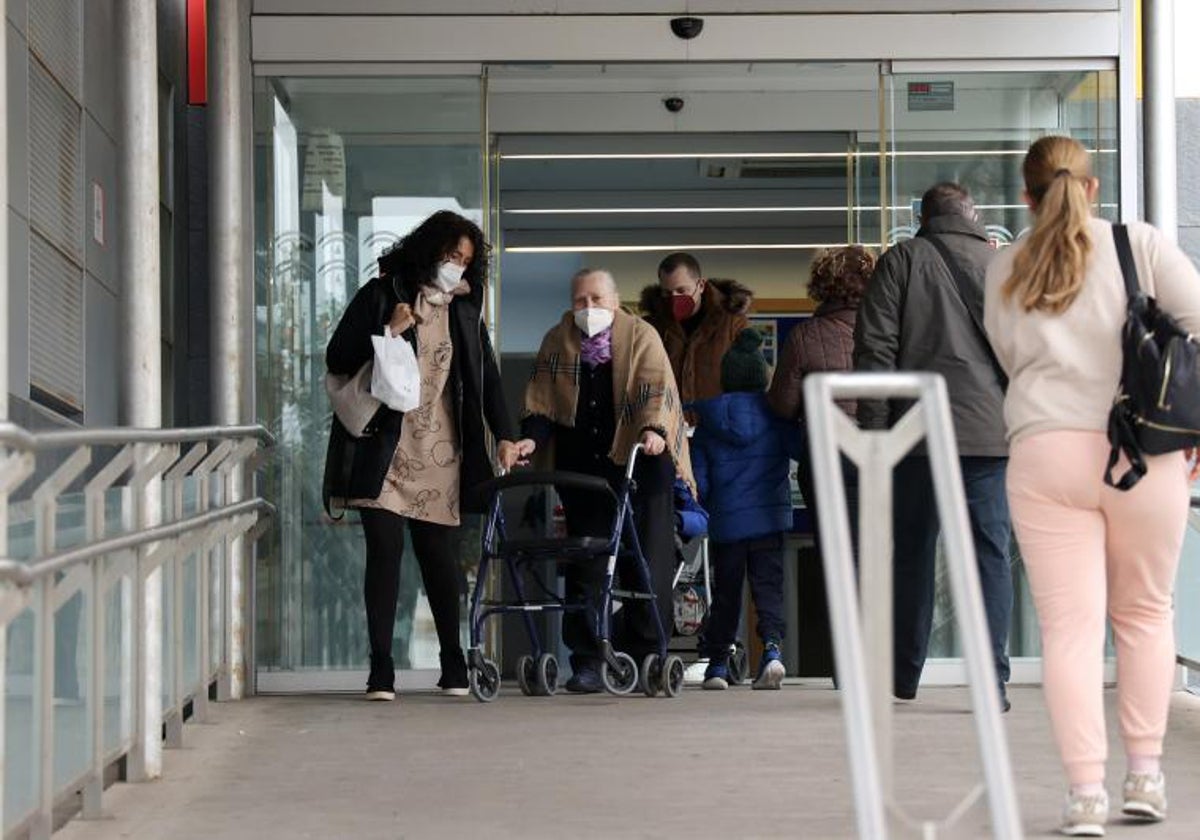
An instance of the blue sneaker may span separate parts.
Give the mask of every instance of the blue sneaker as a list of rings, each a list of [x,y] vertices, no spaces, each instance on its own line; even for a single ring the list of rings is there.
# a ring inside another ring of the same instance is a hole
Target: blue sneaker
[[[706,690],[724,690],[728,688],[730,681],[730,673],[726,663],[720,662],[718,663],[710,663],[706,669],[704,675],[703,688]]]
[[[780,690],[785,674],[785,669],[778,644],[774,642],[768,642],[765,647],[758,674],[752,685],[754,690]]]

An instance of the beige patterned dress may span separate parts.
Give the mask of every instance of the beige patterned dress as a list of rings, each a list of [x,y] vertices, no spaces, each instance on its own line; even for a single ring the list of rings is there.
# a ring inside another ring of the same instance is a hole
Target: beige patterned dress
[[[353,507],[383,509],[411,519],[451,526],[460,525],[459,494],[461,452],[455,425],[453,395],[448,387],[453,357],[448,306],[454,296],[422,287],[413,308],[417,319],[417,358],[421,379],[419,407],[405,414],[401,428],[401,436],[379,497],[373,500],[359,499],[350,503]]]

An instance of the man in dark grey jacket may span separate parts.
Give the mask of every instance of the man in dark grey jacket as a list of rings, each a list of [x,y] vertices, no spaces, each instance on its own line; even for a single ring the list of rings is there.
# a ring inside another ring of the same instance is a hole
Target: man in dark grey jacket
[[[855,369],[866,371],[928,371],[943,374],[947,383],[1003,710],[1009,709],[1005,688],[1010,673],[1006,647],[1011,619],[1013,595],[1009,556],[1011,529],[1005,487],[1007,448],[1003,416],[1004,381],[982,331],[984,274],[994,252],[980,223],[968,191],[955,183],[941,183],[927,190],[921,201],[921,228],[915,238],[893,247],[881,257],[859,312],[855,335]],[[935,579],[935,557],[939,525],[928,457],[922,449],[905,458],[895,469],[894,518],[894,694],[907,700],[915,696],[926,657],[933,618]],[[859,401],[858,422],[864,428],[887,428],[907,409],[907,404]],[[943,246],[958,269],[961,285],[935,242]]]

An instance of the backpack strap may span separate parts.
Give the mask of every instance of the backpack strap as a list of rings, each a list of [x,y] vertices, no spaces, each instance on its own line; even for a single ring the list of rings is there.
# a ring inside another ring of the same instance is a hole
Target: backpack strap
[[[967,292],[970,282],[964,271],[945,244],[935,235],[926,233],[921,236],[935,248],[954,281],[956,291],[967,312],[987,354],[996,375],[1002,391],[1007,391],[1009,381],[994,352],[983,325],[968,302]]]
[[[1104,476],[1105,484],[1121,491],[1127,491],[1133,488],[1147,472],[1147,466],[1128,412],[1119,404],[1113,406],[1109,414],[1108,437],[1111,446]],[[1122,453],[1126,456],[1130,466],[1128,470],[1115,482],[1112,475]]]
[[[1131,305],[1143,294],[1141,289],[1135,261],[1132,250],[1127,226],[1120,223],[1113,223],[1112,228],[1113,236],[1128,300]]]

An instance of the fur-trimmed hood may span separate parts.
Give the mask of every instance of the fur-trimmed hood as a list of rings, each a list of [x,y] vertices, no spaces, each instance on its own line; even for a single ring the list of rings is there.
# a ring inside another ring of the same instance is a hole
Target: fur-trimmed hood
[[[736,280],[711,278],[706,283],[705,302],[714,301],[723,310],[733,315],[743,315],[748,312],[754,297],[753,291]],[[653,284],[645,287],[640,295],[639,308],[642,314],[654,320],[661,318],[670,318],[671,314],[658,284]]]

